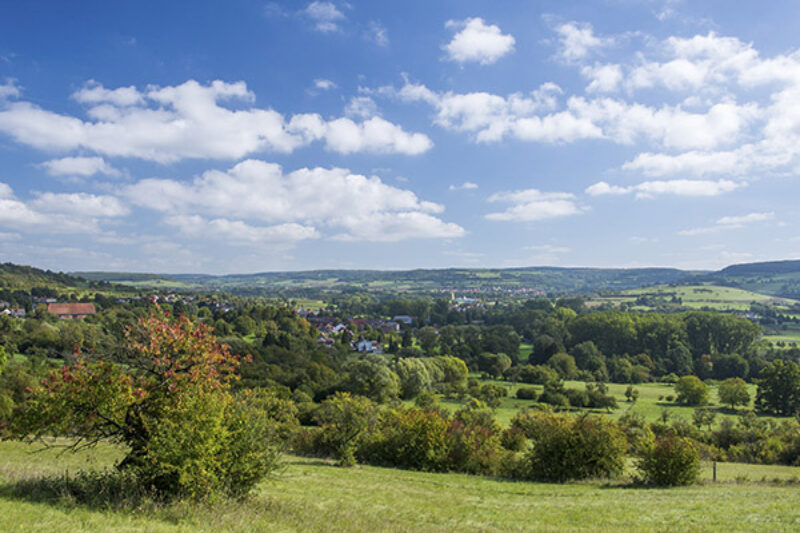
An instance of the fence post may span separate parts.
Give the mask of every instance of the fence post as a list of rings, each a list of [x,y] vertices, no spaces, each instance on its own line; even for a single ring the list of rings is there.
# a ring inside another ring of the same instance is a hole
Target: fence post
[[[717,480],[717,463],[715,459],[713,462],[713,482],[716,482]]]

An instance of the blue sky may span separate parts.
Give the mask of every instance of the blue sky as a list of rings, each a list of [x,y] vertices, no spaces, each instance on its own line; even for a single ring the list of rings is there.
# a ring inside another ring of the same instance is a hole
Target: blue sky
[[[324,268],[377,268],[555,266],[666,266],[712,270],[732,263],[798,257],[800,249],[796,182],[800,169],[800,6],[795,2],[705,2],[611,0],[584,2],[327,2],[246,2],[19,2],[6,6],[0,25],[0,259],[60,270],[114,270],[223,273]]]

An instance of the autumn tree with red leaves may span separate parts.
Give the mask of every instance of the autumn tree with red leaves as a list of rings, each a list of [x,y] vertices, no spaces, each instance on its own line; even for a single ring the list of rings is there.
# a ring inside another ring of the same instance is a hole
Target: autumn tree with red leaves
[[[116,360],[77,353],[75,362],[52,374],[31,392],[29,399],[12,422],[12,434],[29,441],[43,441],[52,436],[69,437],[73,451],[106,440],[124,445],[129,450],[117,468],[133,473],[138,480],[161,494],[185,497],[204,497],[218,493],[240,496],[247,493],[256,483],[277,466],[278,456],[274,424],[247,394],[236,397],[230,391],[231,382],[238,379],[239,356],[232,356],[225,345],[220,345],[209,326],[192,322],[184,316],[173,318],[157,310],[127,330],[125,348]]]

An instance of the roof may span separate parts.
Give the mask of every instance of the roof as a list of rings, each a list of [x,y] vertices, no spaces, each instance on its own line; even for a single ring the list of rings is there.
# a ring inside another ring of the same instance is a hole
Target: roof
[[[88,315],[95,314],[96,311],[93,303],[50,303],[48,306],[48,312],[57,315]]]

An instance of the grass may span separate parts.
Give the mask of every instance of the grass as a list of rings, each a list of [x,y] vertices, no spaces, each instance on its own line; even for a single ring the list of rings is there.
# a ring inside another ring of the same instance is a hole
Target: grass
[[[706,308],[721,311],[748,311],[751,303],[771,304],[779,308],[784,308],[797,302],[796,301],[782,298],[777,298],[751,291],[737,288],[713,285],[698,285],[670,286],[663,285],[645,288],[629,290],[614,294],[593,298],[589,303],[590,307],[605,303],[619,304],[624,303],[633,304],[640,296],[653,297],[668,302],[674,297],[679,298],[682,306],[693,309],[702,309]],[[635,306],[634,309],[649,309],[643,306]]]
[[[348,469],[338,468],[325,461],[286,457],[286,468],[275,479],[264,482],[250,501],[222,503],[212,506],[181,503],[114,510],[81,505],[66,496],[45,499],[18,493],[19,480],[45,476],[86,465],[96,469],[109,464],[120,452],[111,446],[101,446],[91,453],[59,457],[51,452],[31,455],[23,444],[3,441],[0,445],[0,530],[9,531],[75,532],[80,531],[134,532],[248,531],[359,532],[390,531],[423,532],[466,531],[709,531],[796,530],[800,524],[800,491],[790,484],[756,482],[761,479],[796,477],[798,468],[718,464],[719,483],[672,489],[641,489],[614,483],[594,482],[559,485],[518,482],[458,474],[430,474],[364,466]]]
[[[665,409],[669,414],[670,419],[682,418],[690,422],[696,407],[680,405],[676,403],[666,401],[667,396],[675,396],[674,385],[666,383],[645,383],[632,386],[640,392],[636,403],[627,402],[625,396],[627,384],[608,383],[609,393],[617,398],[618,408],[609,413],[605,410],[588,410],[596,413],[606,415],[616,419],[629,410],[644,416],[646,420],[652,422],[658,420]],[[502,399],[501,405],[495,409],[495,417],[501,425],[508,426],[519,410],[537,404],[529,400],[520,400],[515,397],[517,389],[521,387],[534,387],[541,393],[543,386],[483,379],[483,383],[491,383],[506,387],[509,395]],[[735,411],[718,403],[717,385],[711,385],[709,397],[711,404],[702,407],[713,409],[717,414],[715,425],[719,424],[724,418],[736,418],[746,410],[741,406]],[[578,381],[565,381],[566,388],[584,390],[586,383]],[[443,399],[442,404],[453,411],[462,406],[462,402]],[[753,384],[748,384],[751,402],[747,409],[752,409],[757,387]],[[764,418],[779,420],[773,417]]]

